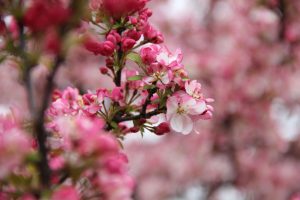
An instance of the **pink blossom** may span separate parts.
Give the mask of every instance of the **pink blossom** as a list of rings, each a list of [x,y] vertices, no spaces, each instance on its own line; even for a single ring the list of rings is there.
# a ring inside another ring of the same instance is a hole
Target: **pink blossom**
[[[104,11],[108,13],[111,16],[115,18],[119,18],[123,16],[125,16],[131,13],[132,12],[138,11],[140,9],[144,7],[147,0],[129,0],[125,1],[121,0],[102,0],[102,3]]]
[[[159,52],[159,50],[158,46],[152,45],[151,46],[145,47],[141,49],[140,53],[142,60],[145,64],[149,65],[155,62],[156,60],[156,58]]]
[[[82,99],[83,99],[84,106],[84,110],[88,113],[92,115],[96,114],[102,107],[102,101],[99,101],[97,97],[97,95],[90,93],[83,95]]]
[[[170,97],[167,102],[167,119],[170,123],[171,128],[176,132],[178,132],[184,134],[189,134],[193,129],[193,121],[192,117],[195,117],[204,113],[207,109],[207,107],[204,101],[198,101],[183,92],[177,92],[177,93]]]
[[[161,33],[158,31],[152,26],[148,24],[144,27],[143,31],[145,39],[150,41],[156,44],[159,44],[163,42],[164,40],[164,39]]]
[[[158,87],[163,88],[164,88],[169,84],[170,84],[173,78],[173,72],[163,65],[159,63],[153,63],[147,68],[149,75],[149,76],[143,78],[143,81],[147,84],[151,84],[155,82],[156,82]]]
[[[45,31],[47,28],[65,23],[69,18],[71,13],[70,14],[70,10],[64,7],[61,2],[59,2],[53,3],[39,0],[35,0],[32,4],[26,11],[24,19],[25,19],[25,23],[31,30],[36,31]],[[40,13],[44,13],[41,17]]]
[[[117,102],[123,100],[124,96],[123,93],[124,89],[121,87],[116,87],[112,90],[111,95],[111,99]]]
[[[201,84],[199,83],[195,80],[191,81],[187,81],[185,84],[185,89],[186,93],[196,99],[200,99],[203,98],[202,92],[201,89]]]
[[[64,199],[73,200],[79,200],[80,198],[80,197],[77,190],[72,186],[62,186],[62,187],[55,191],[52,196],[51,200],[60,200]]]
[[[172,54],[166,47],[163,46],[162,45],[159,53],[156,59],[157,59],[158,62],[164,65],[169,67],[170,69],[174,70],[178,70],[183,68],[183,66],[182,62],[183,58],[181,50],[177,49],[175,53],[176,54]]]
[[[20,167],[26,156],[29,152],[31,148],[31,141],[29,137],[28,133],[23,132],[18,126],[14,120],[9,117],[5,117],[5,118],[0,116],[0,177],[1,179],[9,175],[15,167]],[[23,149],[20,152],[20,146]]]

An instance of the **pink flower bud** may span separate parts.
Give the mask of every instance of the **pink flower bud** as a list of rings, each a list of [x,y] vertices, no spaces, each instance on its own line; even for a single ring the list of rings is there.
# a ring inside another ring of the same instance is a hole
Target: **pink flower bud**
[[[54,26],[59,25],[64,23],[68,20],[71,13],[69,9],[64,7],[62,4],[58,2],[54,3],[50,3],[49,1],[45,1],[37,0],[28,8],[25,14],[24,19],[25,23],[31,30],[36,31],[43,31],[52,26]]]
[[[127,37],[128,37],[136,41],[138,41],[140,39],[141,35],[141,33],[133,29],[131,30],[130,30],[126,33]]]
[[[155,128],[154,134],[155,133],[157,135],[163,135],[169,132],[170,132],[170,128],[168,123],[166,122],[164,122],[160,124],[156,127]]]
[[[93,10],[97,10],[101,8],[102,0],[90,0],[89,5],[90,9]]]
[[[112,68],[114,64],[114,63],[113,59],[109,58],[108,58],[104,61],[106,62],[106,65],[108,68]]]
[[[110,41],[104,41],[106,42],[102,43],[102,47],[100,53],[101,55],[106,56],[111,56],[113,53],[115,49],[115,47],[114,43],[113,43]]]
[[[51,31],[47,33],[45,39],[45,47],[46,51],[47,51],[54,54],[58,54],[60,50],[61,46],[60,43],[60,39],[56,31]]]
[[[137,18],[133,17],[130,17],[129,19],[132,25],[136,25],[138,22]]]
[[[164,40],[163,36],[159,31],[154,39],[153,37],[153,41],[152,39],[153,43],[158,44],[160,44],[164,42]]]
[[[121,37],[119,33],[115,30],[113,30],[108,34],[114,36],[117,42],[121,42]]]
[[[149,47],[145,47],[147,48],[142,48],[140,52],[141,57],[143,62],[148,65],[153,64],[151,63],[155,62],[157,54],[157,52],[151,48]]]
[[[87,50],[95,54],[96,55],[100,54],[101,50],[102,52],[102,47],[101,43],[91,38],[88,38],[84,41],[84,45]]]
[[[143,124],[147,122],[148,121],[144,118],[140,119],[139,119],[138,123],[142,125]]]
[[[100,67],[99,71],[100,69],[100,73],[104,75],[108,73],[108,71],[107,67]]]
[[[108,40],[106,41],[109,41],[116,45],[117,43],[117,39],[111,34],[109,34],[106,39]]]
[[[104,11],[105,12],[114,18],[118,19],[129,14],[130,13],[135,12],[144,7],[146,1],[144,0],[103,0],[102,3]]]
[[[133,48],[136,42],[134,39],[128,38],[126,37],[122,39],[122,50],[126,52],[127,51]]]
[[[0,18],[0,34],[4,34],[5,30],[6,30],[6,26],[4,21]]]
[[[139,127],[133,127],[129,129],[129,132],[135,133],[139,132],[140,128],[139,130]]]
[[[117,87],[113,89],[111,95],[112,100],[117,101],[119,101],[123,99],[124,97],[123,92],[123,88],[119,87]]]

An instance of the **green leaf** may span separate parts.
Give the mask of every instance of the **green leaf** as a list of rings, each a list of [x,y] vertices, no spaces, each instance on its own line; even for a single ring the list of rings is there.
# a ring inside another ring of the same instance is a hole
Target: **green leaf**
[[[31,163],[36,163],[40,161],[40,157],[38,153],[36,152],[32,152],[34,153],[29,154],[26,159],[26,161],[30,162]]]
[[[153,89],[157,86],[153,85],[145,85],[144,88],[146,90]]]
[[[122,142],[123,141],[117,140],[122,150],[123,148],[124,150],[124,146]]]
[[[128,81],[135,81],[143,79],[142,78],[142,76],[140,75],[136,75],[131,77],[130,78],[129,76]]]
[[[115,122],[113,121],[109,124],[115,129],[119,128],[118,127],[118,124]]]
[[[141,126],[140,131],[142,137],[143,139],[144,135],[145,130],[143,126],[142,128]]]
[[[141,57],[138,53],[134,52],[132,52],[127,55],[127,59],[128,59],[138,64],[138,65],[142,65],[143,63]]]

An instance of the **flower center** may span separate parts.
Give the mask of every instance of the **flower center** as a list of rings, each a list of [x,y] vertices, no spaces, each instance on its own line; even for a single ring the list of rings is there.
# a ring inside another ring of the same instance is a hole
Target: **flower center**
[[[177,113],[180,114],[185,114],[186,112],[186,110],[181,106],[179,106],[177,110]]]
[[[164,75],[163,72],[156,72],[152,75],[158,80],[162,80],[161,79],[163,76]]]

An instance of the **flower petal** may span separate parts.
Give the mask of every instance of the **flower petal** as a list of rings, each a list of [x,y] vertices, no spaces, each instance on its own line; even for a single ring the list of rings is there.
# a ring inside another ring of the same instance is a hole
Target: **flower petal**
[[[187,135],[185,134],[189,134],[192,131],[193,127],[193,123],[190,117],[186,115],[182,115],[176,114],[172,116],[170,123],[171,128],[175,131]]]

